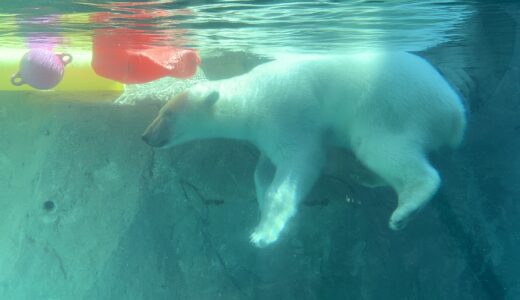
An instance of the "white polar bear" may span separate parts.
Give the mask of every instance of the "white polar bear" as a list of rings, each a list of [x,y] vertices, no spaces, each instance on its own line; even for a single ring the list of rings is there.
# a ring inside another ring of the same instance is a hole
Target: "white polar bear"
[[[430,164],[426,155],[429,151],[444,145],[455,146],[461,141],[465,126],[465,113],[459,97],[437,71],[423,59],[407,53],[365,53],[348,55],[314,55],[294,56],[260,65],[248,73],[231,79],[200,83],[175,97],[163,107],[142,136],[150,146],[165,148],[194,140],[221,137],[250,141],[259,148],[261,155],[254,174],[258,201],[261,212],[261,220],[251,236],[251,242],[260,247],[275,242],[289,219],[295,215],[298,203],[305,197],[317,179],[326,158],[326,148],[334,146],[350,149],[360,162],[394,189],[398,195],[398,204],[389,221],[390,229],[399,230],[429,201],[441,183],[438,173]]]

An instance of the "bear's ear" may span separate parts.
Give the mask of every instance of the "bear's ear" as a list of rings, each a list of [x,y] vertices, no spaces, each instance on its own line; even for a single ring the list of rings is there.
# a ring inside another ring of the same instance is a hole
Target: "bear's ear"
[[[213,91],[208,95],[204,101],[207,106],[211,106],[215,104],[218,100],[220,96],[218,91]]]

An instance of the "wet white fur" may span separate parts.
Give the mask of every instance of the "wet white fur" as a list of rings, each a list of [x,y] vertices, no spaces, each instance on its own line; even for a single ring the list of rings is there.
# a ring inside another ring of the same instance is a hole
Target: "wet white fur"
[[[180,111],[173,127],[179,138],[171,141],[170,146],[196,139],[222,137],[247,140],[255,144],[262,153],[255,172],[256,191],[261,213],[260,222],[251,236],[251,241],[260,248],[276,241],[290,218],[295,215],[298,203],[305,197],[317,179],[325,160],[325,147],[336,146],[350,149],[365,166],[378,175],[398,193],[398,204],[389,221],[390,229],[401,229],[429,201],[440,185],[439,173],[429,164],[426,153],[443,145],[456,146],[461,140],[465,125],[464,109],[457,95],[437,71],[423,59],[407,53],[365,53],[339,56],[296,56],[260,65],[245,75],[225,80],[202,83],[190,88],[187,98],[189,102],[203,101],[211,92],[218,91],[219,99],[212,104],[211,114],[194,117],[193,111],[189,118],[183,118]]]

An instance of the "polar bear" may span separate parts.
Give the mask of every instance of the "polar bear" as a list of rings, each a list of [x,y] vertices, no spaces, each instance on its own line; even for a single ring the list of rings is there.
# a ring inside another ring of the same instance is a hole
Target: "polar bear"
[[[389,220],[389,227],[394,230],[402,229],[417,212],[426,205],[440,185],[440,176],[427,159],[428,152],[443,146],[457,146],[462,139],[466,121],[464,108],[457,94],[436,70],[422,58],[405,52],[387,53],[382,52],[341,55],[296,55],[262,64],[246,74],[229,79],[200,83],[177,95],[164,106],[143,134],[144,141],[154,147],[166,148],[199,139],[224,138],[246,140],[257,146],[261,153],[254,175],[257,198],[261,214],[261,220],[249,238],[257,247],[263,247],[276,241],[290,218],[295,215],[298,203],[305,197],[319,176],[326,159],[327,148],[338,147],[349,149],[362,164],[397,192],[398,203]]]

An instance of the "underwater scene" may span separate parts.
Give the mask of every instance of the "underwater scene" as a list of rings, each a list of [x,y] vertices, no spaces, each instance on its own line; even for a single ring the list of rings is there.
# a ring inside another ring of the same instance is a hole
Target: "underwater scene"
[[[0,3],[0,300],[162,300],[195,300],[478,299],[520,299],[520,1],[449,0],[335,1],[156,0],[142,1],[13,0]]]

